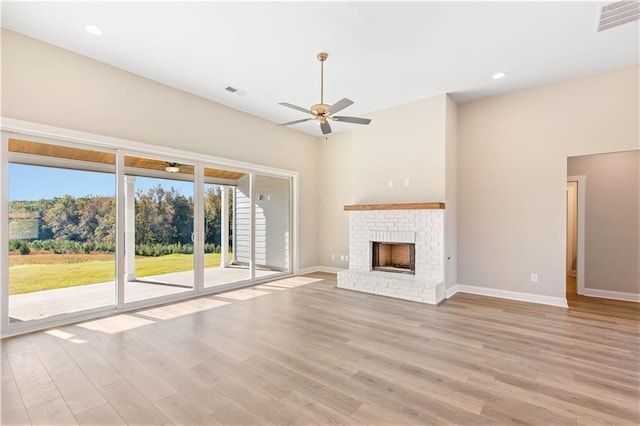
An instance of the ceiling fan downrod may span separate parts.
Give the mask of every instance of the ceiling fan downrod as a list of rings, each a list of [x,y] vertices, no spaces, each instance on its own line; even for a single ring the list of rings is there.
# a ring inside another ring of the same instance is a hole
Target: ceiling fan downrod
[[[321,92],[321,100],[320,104],[324,104],[323,97],[323,67],[324,61],[328,58],[328,54],[323,52],[317,54],[317,58],[320,62],[321,66],[321,86],[320,84]]]

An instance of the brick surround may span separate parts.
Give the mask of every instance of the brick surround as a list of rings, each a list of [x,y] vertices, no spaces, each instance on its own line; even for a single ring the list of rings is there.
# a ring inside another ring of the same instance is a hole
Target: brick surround
[[[363,210],[349,211],[349,269],[338,272],[338,288],[347,289],[437,305],[444,297],[444,209],[395,209],[393,210]],[[371,241],[395,243],[415,243],[415,275],[402,274],[380,271],[372,271],[371,266]]]

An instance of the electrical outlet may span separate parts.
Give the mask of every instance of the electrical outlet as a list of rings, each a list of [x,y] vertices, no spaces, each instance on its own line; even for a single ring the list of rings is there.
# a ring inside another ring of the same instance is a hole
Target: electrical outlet
[[[345,255],[345,261],[348,261],[349,260],[349,256],[347,255]]]
[[[344,255],[341,255],[340,258],[341,261],[344,261]]]
[[[538,274],[536,273],[531,273],[531,276],[530,281],[534,283],[538,282]]]
[[[410,185],[410,180],[409,178],[405,178],[404,181],[404,185],[405,187],[409,187]]]
[[[389,188],[393,188],[394,186],[394,181],[392,180],[388,180],[388,186]]]
[[[336,259],[336,255],[334,254],[331,255],[331,260],[335,260]]]

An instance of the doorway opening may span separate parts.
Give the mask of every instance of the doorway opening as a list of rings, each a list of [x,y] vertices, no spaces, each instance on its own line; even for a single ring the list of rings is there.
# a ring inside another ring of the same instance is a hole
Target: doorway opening
[[[566,198],[566,296],[584,295],[584,273],[585,267],[584,262],[585,198],[585,194],[586,176],[569,176],[567,179]]]

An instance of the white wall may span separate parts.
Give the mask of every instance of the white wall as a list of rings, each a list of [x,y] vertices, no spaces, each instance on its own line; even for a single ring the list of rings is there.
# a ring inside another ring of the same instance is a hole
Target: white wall
[[[639,66],[634,66],[466,104],[458,106],[458,280],[461,284],[556,297],[565,297],[566,197],[567,157],[588,154],[637,149],[640,145],[639,128]],[[530,283],[531,272],[539,273],[539,283]]]
[[[317,143],[316,138],[288,128],[279,127],[267,121],[152,81],[122,70],[16,33],[2,29],[2,75],[1,112],[2,116],[120,138],[291,170],[299,172],[300,238],[299,263],[302,268],[316,265],[316,159]]]
[[[235,246],[234,257],[234,261],[249,265],[251,258],[251,211],[250,188],[250,177],[246,175],[239,180],[237,185],[234,189],[235,193],[235,203],[233,207],[234,211],[234,242]]]
[[[585,291],[593,289],[639,295],[640,288],[640,151],[631,151],[605,154],[573,157],[568,159],[568,172],[570,176],[582,175],[586,177],[585,187],[586,191],[585,198]]]

